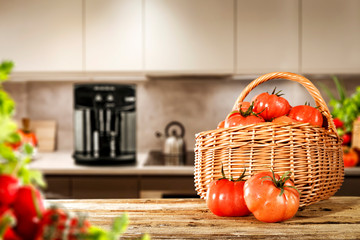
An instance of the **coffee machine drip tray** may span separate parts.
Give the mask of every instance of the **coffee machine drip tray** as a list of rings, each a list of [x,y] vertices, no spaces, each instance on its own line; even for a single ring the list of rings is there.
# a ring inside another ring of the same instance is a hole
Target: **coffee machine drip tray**
[[[74,159],[76,164],[87,165],[99,166],[114,165],[123,165],[130,166],[128,165],[135,166],[136,164],[136,154],[127,154],[121,155],[114,157],[107,157],[103,156],[95,158],[91,155],[76,154],[76,152],[73,156]]]

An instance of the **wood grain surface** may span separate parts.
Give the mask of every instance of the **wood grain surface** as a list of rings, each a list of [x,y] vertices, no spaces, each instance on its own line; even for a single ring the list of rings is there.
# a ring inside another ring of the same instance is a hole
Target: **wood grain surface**
[[[129,214],[130,224],[122,239],[132,239],[140,237],[142,233],[149,233],[153,239],[297,239],[301,240],[308,239],[360,239],[360,197],[334,197],[303,208],[298,211],[295,217],[287,221],[279,223],[264,223],[257,220],[251,215],[246,217],[217,217],[209,211],[204,200],[198,199],[149,199],[79,200],[48,200],[48,204],[57,204],[72,212],[80,212],[88,214],[90,222],[94,225],[109,229],[114,218],[125,212]]]

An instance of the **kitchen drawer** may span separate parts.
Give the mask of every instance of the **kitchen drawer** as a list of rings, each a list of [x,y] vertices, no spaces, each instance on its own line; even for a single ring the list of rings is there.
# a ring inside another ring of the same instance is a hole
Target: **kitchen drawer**
[[[169,176],[163,176],[159,177],[151,176],[141,176],[140,193],[140,197],[143,198],[185,198],[189,197],[194,198],[198,196],[195,190],[194,184],[194,180],[193,176],[183,176],[179,177]]]
[[[138,177],[134,176],[118,177],[120,176],[80,176],[78,177],[72,177],[72,194],[73,198],[77,199],[82,198],[86,199],[105,198],[138,198]]]
[[[45,179],[47,183],[47,187],[44,191],[47,199],[67,199],[71,198],[71,180],[69,177],[53,176],[45,176]]]
[[[360,176],[345,176],[345,179],[340,189],[335,195],[340,196],[360,196],[360,187],[359,189],[360,183]]]

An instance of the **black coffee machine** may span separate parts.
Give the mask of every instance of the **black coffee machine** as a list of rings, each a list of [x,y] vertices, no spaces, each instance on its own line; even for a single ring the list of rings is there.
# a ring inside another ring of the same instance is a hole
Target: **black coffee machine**
[[[74,87],[74,133],[75,151],[73,156],[77,164],[94,164],[98,165],[121,164],[130,164],[136,162],[136,141],[135,137],[136,131],[136,110],[135,103],[136,97],[135,92],[136,90],[134,85],[109,84],[76,84]]]

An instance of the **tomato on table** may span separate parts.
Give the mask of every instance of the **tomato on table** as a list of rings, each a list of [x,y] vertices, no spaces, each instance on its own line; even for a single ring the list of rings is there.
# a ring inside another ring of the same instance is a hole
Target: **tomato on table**
[[[232,178],[228,179],[225,177],[223,169],[222,170],[223,178],[214,181],[210,183],[207,193],[206,201],[207,205],[211,212],[218,216],[242,216],[249,215],[250,212],[245,203],[243,195],[245,181],[242,180],[245,174],[245,170],[238,180],[233,180]]]
[[[37,232],[39,226],[39,222],[43,215],[45,208],[43,197],[40,191],[32,185],[25,185],[20,187],[16,195],[15,199],[13,203],[13,209],[17,220],[17,224],[15,230],[17,234],[21,237],[25,239],[34,239]]]
[[[286,173],[281,177],[273,172],[260,172],[251,177],[245,182],[244,189],[244,198],[248,208],[258,220],[265,222],[280,222],[292,218],[296,213],[299,207],[300,201],[300,195],[293,183],[288,176],[289,172]]]
[[[55,206],[51,206],[50,208],[45,211],[41,220],[39,224],[39,228],[35,238],[35,240],[52,239],[60,239],[75,240],[79,239],[79,235],[83,237],[82,239],[87,239],[87,234],[91,225],[85,218],[81,218],[77,216],[74,216]]]

